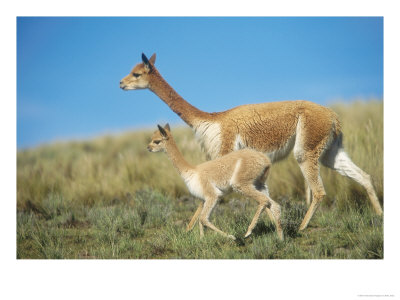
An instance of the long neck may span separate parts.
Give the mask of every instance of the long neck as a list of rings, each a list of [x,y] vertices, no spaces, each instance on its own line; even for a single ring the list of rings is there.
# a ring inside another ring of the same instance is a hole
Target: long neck
[[[152,79],[150,83],[149,89],[162,99],[173,111],[177,114],[191,127],[195,126],[196,121],[206,120],[210,118],[211,114],[202,111],[198,109],[183,99],[163,78],[154,67],[151,74]]]
[[[186,172],[192,170],[194,167],[187,162],[179,150],[175,142],[171,136],[167,141],[166,146],[166,152],[169,158],[172,162],[174,166],[178,171],[181,175]]]

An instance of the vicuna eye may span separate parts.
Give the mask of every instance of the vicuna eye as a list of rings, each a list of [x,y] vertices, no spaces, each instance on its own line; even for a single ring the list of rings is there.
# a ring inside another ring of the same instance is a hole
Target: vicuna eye
[[[132,73],[132,75],[136,78],[140,77],[142,75],[138,73]]]
[[[154,141],[155,144],[158,144],[162,141],[159,140]]]

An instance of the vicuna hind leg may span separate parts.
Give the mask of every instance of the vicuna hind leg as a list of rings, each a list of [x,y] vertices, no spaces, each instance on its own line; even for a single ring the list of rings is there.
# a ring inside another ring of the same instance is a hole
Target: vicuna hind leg
[[[319,172],[318,160],[314,158],[308,158],[303,161],[300,161],[299,164],[302,172],[312,192],[312,201],[304,218],[300,226],[299,230],[304,230],[307,226],[313,215],[319,206],[320,203],[325,195],[325,191],[323,185]]]
[[[272,222],[275,222],[275,218],[273,213],[272,212],[270,207],[266,206],[265,209],[266,212],[269,218]],[[261,189],[261,190],[257,188],[257,190],[258,190],[264,194],[269,198],[269,193],[267,188],[263,189]]]
[[[307,185],[311,189],[312,197],[312,201],[302,222],[298,230],[304,230],[307,226],[322,200],[325,195],[325,192],[319,170],[319,159],[329,139],[328,136],[323,137],[319,140],[315,138],[313,128],[318,128],[318,124],[309,123],[307,129],[304,125],[303,122],[299,121],[296,131],[297,135],[293,151],[296,159],[299,165]],[[330,128],[323,128],[329,133]],[[309,194],[308,188],[306,188],[306,193]]]
[[[281,213],[280,205],[267,196],[266,194],[256,189],[254,185],[250,184],[245,186],[236,187],[236,189],[244,195],[254,199],[259,203],[257,210],[249,226],[245,235],[245,239],[246,238],[251,235],[252,231],[256,225],[260,216],[264,209],[267,209],[271,218],[275,224],[277,232],[279,239],[283,240],[283,232],[280,219]]]
[[[256,189],[264,194],[270,199],[268,187],[267,188],[266,182],[270,171],[270,167],[266,167],[263,171],[261,175],[261,176],[258,177],[254,183],[254,185]],[[265,207],[265,211],[266,211],[271,221],[275,222],[275,218],[269,207]]]
[[[260,194],[258,197],[258,199],[257,200],[257,196],[251,195],[251,193],[246,193],[245,195],[252,198],[256,199],[259,203],[257,210],[250,224],[244,237],[247,238],[252,232],[252,231],[257,223],[260,216],[260,215],[265,208],[270,208],[271,206],[271,204],[265,196],[263,197],[262,198]]]
[[[283,231],[281,227],[280,215],[281,215],[280,205],[273,201],[269,196],[268,189],[266,185],[266,181],[269,174],[270,169],[270,165],[269,161],[265,161],[265,166],[262,170],[260,174],[254,182],[248,182],[248,178],[253,178],[252,174],[247,174],[246,170],[240,173],[241,174],[237,181],[242,183],[240,184],[236,184],[232,187],[238,191],[247,196],[256,200],[259,204],[256,212],[251,222],[245,235],[245,238],[251,235],[252,231],[257,223],[261,213],[265,209],[270,219],[275,223],[278,236],[283,241]]]
[[[305,190],[306,202],[307,206],[309,207],[311,203],[312,199],[312,194],[311,189],[308,184],[306,178],[304,181],[305,186]]]
[[[321,163],[328,167],[333,169],[343,176],[346,176],[354,180],[363,186],[367,192],[371,203],[375,211],[378,215],[382,215],[382,209],[378,199],[374,188],[372,184],[371,177],[357,166],[352,161],[348,155],[341,146],[341,140],[337,139],[332,145],[328,151],[321,157]]]

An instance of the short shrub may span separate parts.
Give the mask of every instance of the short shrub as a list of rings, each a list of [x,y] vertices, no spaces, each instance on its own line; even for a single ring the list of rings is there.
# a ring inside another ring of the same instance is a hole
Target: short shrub
[[[281,220],[282,227],[284,232],[285,236],[292,237],[296,237],[298,234],[298,229],[300,225],[307,210],[304,204],[301,204],[296,201],[291,201],[287,198],[284,198],[281,202],[282,211]]]

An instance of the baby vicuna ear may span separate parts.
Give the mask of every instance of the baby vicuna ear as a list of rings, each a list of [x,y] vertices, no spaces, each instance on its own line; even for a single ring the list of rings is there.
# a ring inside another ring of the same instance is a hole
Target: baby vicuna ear
[[[164,130],[165,128],[166,130],[171,131],[170,128],[170,127],[168,123],[164,126]]]
[[[167,133],[164,128],[163,128],[159,125],[157,125],[159,130],[161,134],[164,138],[167,138]]]

